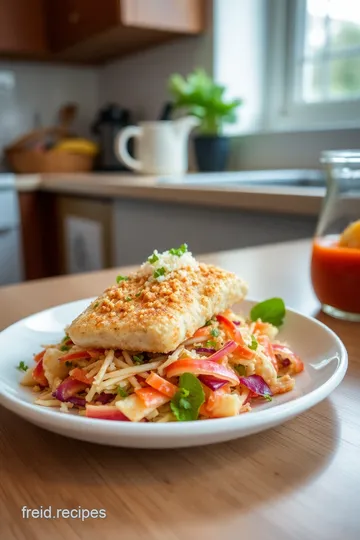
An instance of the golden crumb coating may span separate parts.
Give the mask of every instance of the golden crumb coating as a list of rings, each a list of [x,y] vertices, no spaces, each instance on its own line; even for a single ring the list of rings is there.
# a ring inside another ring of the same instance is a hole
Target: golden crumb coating
[[[234,274],[211,265],[201,264],[197,266],[188,266],[172,271],[165,280],[160,282],[135,272],[117,285],[111,286],[80,315],[72,323],[68,329],[68,334],[76,345],[83,347],[122,349],[126,350],[167,353],[174,350],[209,319],[244,298],[248,286]]]

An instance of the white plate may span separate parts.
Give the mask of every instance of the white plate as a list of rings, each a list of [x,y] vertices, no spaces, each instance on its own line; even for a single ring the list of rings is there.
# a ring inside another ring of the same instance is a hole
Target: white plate
[[[159,424],[121,422],[91,419],[75,415],[62,413],[57,410],[41,407],[33,404],[34,394],[29,390],[18,385],[22,375],[16,368],[20,361],[31,364],[32,354],[39,351],[42,344],[58,342],[63,336],[65,327],[89,304],[91,300],[84,300],[58,306],[28,317],[12,325],[0,334],[0,349],[2,353],[0,359],[0,403],[18,415],[41,427],[66,436],[107,445],[143,448],[175,448],[221,442],[253,434],[280,424],[298,415],[324,399],[334,390],[344,377],[347,367],[347,353],[345,347],[336,335],[324,325],[295,311],[288,309],[284,324],[281,330],[279,338],[288,342],[302,359],[305,365],[305,371],[296,376],[296,386],[294,391],[280,396],[275,396],[272,402],[258,404],[252,412],[235,417],[192,422]],[[255,302],[245,301],[234,310],[246,314]]]

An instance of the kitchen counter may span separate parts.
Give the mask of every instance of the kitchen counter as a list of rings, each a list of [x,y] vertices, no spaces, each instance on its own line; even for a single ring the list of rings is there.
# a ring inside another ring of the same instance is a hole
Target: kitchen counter
[[[19,192],[32,191],[38,190],[71,195],[84,195],[92,197],[121,198],[151,200],[214,207],[237,208],[245,210],[316,216],[319,212],[325,191],[323,187],[241,186],[204,184],[200,185],[173,183],[163,183],[156,177],[114,173],[89,173],[85,174],[66,174],[16,175],[16,186]],[[222,173],[225,178],[227,173]]]
[[[110,448],[65,438],[35,427],[5,409],[1,410],[1,463],[6,464],[1,473],[2,538],[9,540],[28,538],[59,540],[81,538],[88,540],[122,538],[126,540],[168,540],[204,538],[208,540],[246,538],[269,540],[308,539],[317,540],[358,539],[360,535],[359,507],[360,395],[358,389],[360,377],[360,335],[356,324],[335,320],[321,313],[311,288],[309,273],[310,241],[300,241],[208,255],[202,259],[238,273],[249,281],[251,297],[282,296],[288,305],[320,320],[340,336],[349,352],[349,368],[344,380],[329,398],[286,424],[246,438],[206,447],[162,451]],[[0,327],[4,327],[27,315],[57,304],[99,294],[119,273],[127,274],[129,267],[87,274],[42,280],[0,289],[0,304],[7,307],[0,312]],[[32,509],[43,507],[106,509],[107,519],[89,519],[83,523],[80,519],[21,519],[21,510],[24,505]]]

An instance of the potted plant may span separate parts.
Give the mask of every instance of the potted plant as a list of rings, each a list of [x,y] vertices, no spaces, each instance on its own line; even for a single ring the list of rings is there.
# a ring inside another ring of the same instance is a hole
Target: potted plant
[[[201,69],[197,69],[186,78],[178,74],[171,75],[169,82],[169,88],[174,100],[174,108],[185,108],[188,114],[196,116],[201,122],[198,129],[198,133],[194,138],[196,159],[200,171],[221,171],[225,169],[229,152],[229,138],[221,134],[224,123],[234,123],[236,119],[236,110],[242,103],[241,99],[226,100],[224,96],[225,87],[217,84]]]

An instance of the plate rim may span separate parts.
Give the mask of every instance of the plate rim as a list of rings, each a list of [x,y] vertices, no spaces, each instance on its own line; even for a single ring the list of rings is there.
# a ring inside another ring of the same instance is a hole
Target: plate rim
[[[54,419],[58,428],[72,429],[77,428],[82,430],[87,427],[89,432],[94,431],[101,435],[133,437],[152,436],[179,438],[206,435],[212,433],[217,435],[227,432],[265,427],[278,424],[302,413],[325,399],[341,382],[345,376],[348,365],[348,354],[344,344],[334,331],[323,323],[290,307],[286,307],[286,310],[314,324],[330,335],[335,342],[339,353],[338,365],[334,373],[320,386],[301,396],[287,402],[259,411],[254,414],[243,414],[232,417],[211,419],[202,422],[198,420],[186,422],[154,423],[116,422],[100,419],[94,419],[76,415],[62,414],[49,408],[41,407],[6,392],[6,387],[12,388],[0,379],[0,405],[28,420],[31,418],[34,422],[42,420],[47,423]],[[0,332],[0,336],[11,329],[37,315],[41,315],[54,309],[68,306],[81,302],[92,302],[92,297],[56,305],[29,315],[8,326]],[[241,301],[252,304],[260,301],[252,298],[247,298]]]

